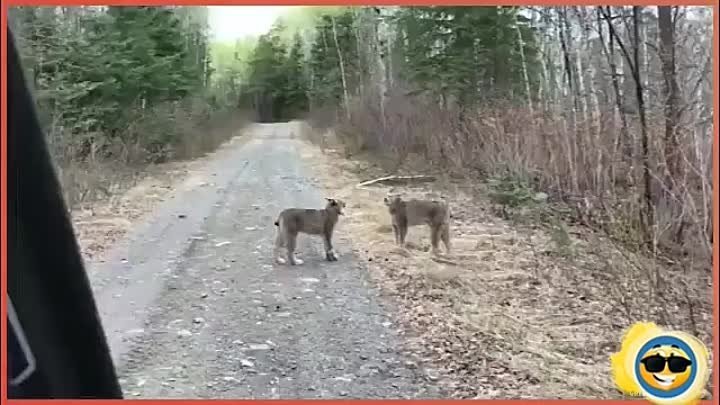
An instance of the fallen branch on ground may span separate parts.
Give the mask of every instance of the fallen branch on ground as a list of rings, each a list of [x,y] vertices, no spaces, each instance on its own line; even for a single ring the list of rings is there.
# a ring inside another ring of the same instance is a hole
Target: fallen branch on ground
[[[424,175],[409,175],[403,176],[395,175],[391,175],[370,180],[362,182],[356,185],[357,189],[363,188],[367,186],[379,183],[386,184],[402,184],[410,182],[432,182],[436,180],[436,176]]]
[[[434,256],[436,257],[431,257],[431,261],[432,260],[438,263],[450,265],[454,266],[458,266],[458,263],[454,261],[447,259]]]

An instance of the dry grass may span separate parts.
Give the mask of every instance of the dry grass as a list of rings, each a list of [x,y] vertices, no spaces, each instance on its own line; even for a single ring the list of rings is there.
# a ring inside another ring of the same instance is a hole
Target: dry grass
[[[234,110],[213,110],[203,98],[194,97],[175,104],[171,103],[160,105],[152,109],[133,112],[126,128],[113,136],[101,133],[71,133],[61,125],[49,125],[46,129],[49,146],[63,189],[64,196],[69,206],[76,209],[116,196],[141,181],[148,173],[152,173],[156,165],[199,158],[212,151],[231,138],[234,133],[248,123],[247,112]]]
[[[354,187],[358,182],[388,174],[377,165],[365,160],[349,161],[338,150],[307,146],[302,153],[326,188],[326,193],[348,201],[347,215],[340,225],[341,232],[351,236],[355,253],[366,260],[372,277],[381,290],[398,305],[397,317],[408,336],[408,349],[419,354],[438,369],[453,396],[460,398],[520,398],[605,399],[620,398],[610,379],[609,354],[616,350],[623,330],[633,322],[646,319],[695,333],[707,344],[711,344],[711,280],[660,266],[654,261],[624,251],[585,228],[566,226],[555,229],[503,220],[494,215],[481,184],[447,178],[429,186],[392,189],[408,196],[444,196],[450,201],[454,218],[452,228],[454,251],[440,262],[432,260],[428,252],[429,232],[423,227],[411,228],[407,239],[413,247],[407,252],[396,248],[382,198],[391,190],[382,187],[362,190]],[[333,142],[332,134],[313,134],[305,129],[315,142],[322,137],[325,146]],[[655,274],[662,275],[663,285],[656,285]]]
[[[473,178],[508,176],[523,180],[536,190],[545,192],[554,200],[561,200],[574,211],[578,219],[601,229],[627,245],[681,261],[683,266],[710,273],[712,261],[712,127],[700,123],[684,125],[678,131],[681,147],[677,151],[683,166],[682,175],[668,176],[664,145],[664,118],[661,110],[648,111],[648,158],[641,158],[640,148],[641,129],[635,117],[629,116],[629,151],[623,152],[618,138],[623,131],[616,119],[614,106],[602,108],[587,122],[573,123],[566,106],[556,105],[540,110],[531,110],[516,103],[498,100],[461,111],[456,106],[444,108],[429,96],[409,96],[401,87],[389,93],[383,117],[375,98],[369,96],[352,100],[350,119],[339,113],[334,118],[325,112],[311,113],[309,123],[317,129],[331,128],[346,157],[366,153],[385,158],[392,173],[398,169],[398,164],[415,155],[420,155],[425,166]],[[644,163],[648,165],[649,193],[645,193]]]
[[[84,259],[88,261],[101,261],[105,252],[148,214],[172,195],[211,181],[211,173],[207,173],[204,169],[208,160],[213,159],[216,154],[238,142],[244,142],[240,130],[228,132],[233,137],[212,152],[192,161],[176,161],[150,166],[131,180],[127,180],[123,183],[116,182],[113,191],[106,196],[76,205],[71,214],[74,227]],[[105,171],[91,173],[82,172],[90,179],[97,179]]]
[[[234,110],[212,110],[204,99],[195,96],[177,104],[164,104],[149,110],[136,111],[125,130],[111,138],[98,133],[74,134],[63,132],[63,125],[50,125],[48,129],[48,143],[63,190],[65,200],[70,210],[81,249],[85,260],[100,260],[104,251],[129,230],[135,222],[151,211],[176,188],[188,182],[198,164],[202,164],[207,154],[215,151],[240,131],[249,122],[246,112]]]

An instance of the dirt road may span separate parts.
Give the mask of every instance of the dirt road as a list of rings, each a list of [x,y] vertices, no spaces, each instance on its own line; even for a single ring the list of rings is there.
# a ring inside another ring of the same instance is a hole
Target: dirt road
[[[272,263],[273,222],[280,209],[287,206],[321,207],[324,201],[297,153],[296,127],[291,124],[258,125],[248,130],[243,140],[220,150],[207,166],[154,212],[145,224],[135,229],[109,252],[104,263],[91,265],[90,274],[108,338],[127,398],[441,398],[433,374],[399,351],[400,337],[369,282],[364,267],[352,256],[341,229],[336,244],[341,257],[337,263],[324,262],[320,253],[322,242],[306,237],[299,240],[299,254],[306,264],[295,268]]]

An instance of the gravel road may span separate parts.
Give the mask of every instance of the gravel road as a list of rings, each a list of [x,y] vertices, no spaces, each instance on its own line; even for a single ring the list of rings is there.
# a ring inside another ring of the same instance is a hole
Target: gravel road
[[[358,398],[442,398],[432,373],[400,351],[400,337],[367,277],[365,267],[354,258],[340,229],[336,243],[340,261],[331,263],[323,261],[320,239],[300,236],[298,251],[305,264],[297,267],[277,265],[272,262],[273,222],[280,210],[287,206],[322,207],[324,198],[303,166],[293,132],[298,133],[293,123],[256,125],[245,131],[245,140],[222,149],[205,167],[196,182],[178,190],[143,224],[110,250],[105,262],[91,265],[90,276],[126,398],[224,398],[241,399]]]

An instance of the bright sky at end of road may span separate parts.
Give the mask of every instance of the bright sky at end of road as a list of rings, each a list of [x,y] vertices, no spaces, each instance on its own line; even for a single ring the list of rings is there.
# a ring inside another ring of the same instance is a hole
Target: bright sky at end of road
[[[215,39],[221,41],[233,40],[250,35],[260,35],[266,33],[278,17],[289,8],[287,6],[209,6],[209,23]]]

